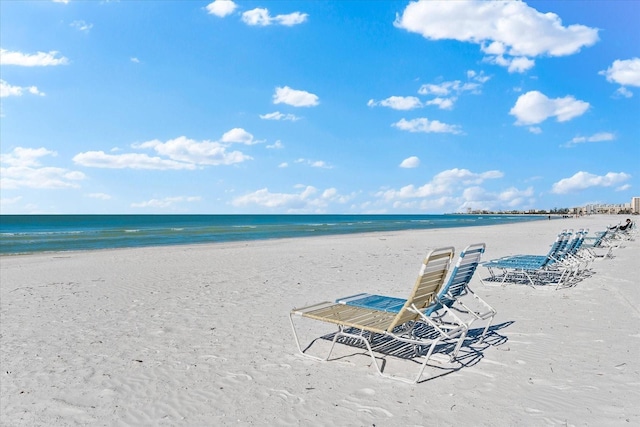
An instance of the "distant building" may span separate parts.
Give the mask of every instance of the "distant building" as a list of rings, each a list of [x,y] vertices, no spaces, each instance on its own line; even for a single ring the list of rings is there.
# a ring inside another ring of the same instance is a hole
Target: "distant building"
[[[586,205],[587,212],[591,214],[613,214],[626,213],[629,209],[629,204],[599,204],[595,205]]]
[[[500,211],[496,212],[492,211],[475,209],[468,207],[466,209],[466,214],[524,214],[557,214],[577,216],[599,214],[640,214],[640,197],[632,197],[630,203],[614,204],[589,204],[584,206],[559,209],[554,209],[550,211],[533,209],[529,209],[524,211],[513,210],[509,211]]]
[[[631,203],[623,204],[590,204],[580,207],[574,207],[569,210],[570,214],[575,215],[609,214],[621,214],[640,213],[640,197],[632,197]]]

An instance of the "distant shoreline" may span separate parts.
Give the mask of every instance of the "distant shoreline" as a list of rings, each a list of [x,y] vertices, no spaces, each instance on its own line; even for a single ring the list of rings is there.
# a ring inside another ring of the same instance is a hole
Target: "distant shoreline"
[[[340,235],[408,230],[441,229],[538,221],[547,217],[539,215],[493,215],[443,214],[435,215],[361,214],[355,215],[311,214],[297,215],[172,215],[67,215],[5,216],[0,224],[0,255],[47,253],[133,247],[171,246],[175,245],[250,241],[319,236]]]

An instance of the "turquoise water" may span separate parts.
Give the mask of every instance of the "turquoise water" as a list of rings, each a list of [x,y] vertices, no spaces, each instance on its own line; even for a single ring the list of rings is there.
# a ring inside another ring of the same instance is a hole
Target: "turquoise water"
[[[12,254],[152,246],[256,240],[355,233],[490,225],[540,220],[541,216],[511,215],[0,215],[0,254]]]

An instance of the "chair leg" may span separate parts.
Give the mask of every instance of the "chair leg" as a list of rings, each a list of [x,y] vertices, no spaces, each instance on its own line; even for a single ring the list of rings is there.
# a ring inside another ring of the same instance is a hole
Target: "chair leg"
[[[305,357],[316,360],[321,361],[327,361],[330,357],[334,347],[337,341],[337,339],[340,334],[340,327],[335,334],[333,339],[332,344],[326,357],[324,358],[319,357],[308,354],[305,352],[313,342],[304,350],[302,349],[293,319],[294,314],[290,312],[289,318],[293,333],[297,348],[300,354]]]
[[[535,289],[535,283],[531,277],[531,275],[525,270],[523,270],[524,275],[526,276],[531,286],[531,287]]]
[[[417,383],[420,379],[422,376],[428,362],[435,348],[435,347],[440,340],[440,337],[433,341],[426,356],[417,375],[414,380],[409,383]],[[409,382],[409,381],[403,378],[395,378],[405,382]],[[462,335],[466,335],[466,332]],[[461,340],[460,343],[462,342]],[[394,377],[389,377],[392,378]]]
[[[362,341],[366,347],[370,357],[377,372],[382,377],[404,382],[410,384],[414,384],[418,382],[422,376],[429,360],[433,353],[436,346],[440,341],[441,337],[432,340],[427,353],[424,357],[424,361],[422,362],[418,373],[414,379],[399,377],[383,373],[383,371],[375,357],[373,350],[369,341],[364,335],[363,331],[359,334],[354,334],[344,331],[344,326],[339,326],[337,332],[335,333],[329,353],[325,359],[308,354],[302,349],[293,319],[294,314],[290,313],[289,318],[297,348],[301,355],[308,358],[320,361],[327,361],[330,357],[337,340],[340,336]],[[466,329],[456,347],[455,354],[461,345],[466,335]],[[417,344],[415,340],[401,340],[402,341]]]
[[[358,334],[358,335],[345,332],[343,327],[341,326],[340,331],[336,334],[336,338],[339,335],[361,341],[364,343],[372,360],[372,362],[375,367],[377,372],[382,376],[386,376],[392,378],[394,378],[383,373],[376,359],[371,346],[368,340],[364,337],[362,333]]]
[[[463,344],[465,340],[467,335],[468,329],[471,325],[472,321],[467,327],[462,334],[458,340],[455,347],[454,346],[454,350],[449,357],[450,361],[455,361],[457,358],[458,353]]]

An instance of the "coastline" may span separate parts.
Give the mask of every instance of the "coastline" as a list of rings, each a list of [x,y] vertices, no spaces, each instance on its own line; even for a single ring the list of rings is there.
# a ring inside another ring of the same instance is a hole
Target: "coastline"
[[[369,232],[461,227],[542,220],[540,215],[464,215],[460,214],[428,215],[395,214],[381,215],[352,214],[260,215],[177,215],[0,215],[0,253],[4,255],[105,249],[114,248],[163,246],[227,242],[236,242],[284,238],[358,234]]]
[[[450,374],[411,386],[378,377],[367,357],[345,350],[343,359],[322,363],[298,357],[287,317],[292,308],[363,291],[403,297],[411,286],[428,247],[455,246],[457,256],[468,243],[486,242],[485,260],[518,253],[545,254],[558,231],[564,228],[590,228],[591,234],[625,218],[600,216],[474,227],[399,231],[234,242],[2,256],[0,266],[0,340],[2,371],[0,410],[2,425],[130,424],[177,425],[426,425],[468,425],[631,425],[639,423],[640,334],[624,327],[640,319],[638,241],[625,242],[625,247],[614,249],[614,258],[594,262],[594,274],[573,287],[556,291],[518,285],[484,286],[479,279],[487,270],[479,268],[470,285],[498,311],[487,346],[464,345],[466,365]],[[394,369],[414,369],[395,362]]]

